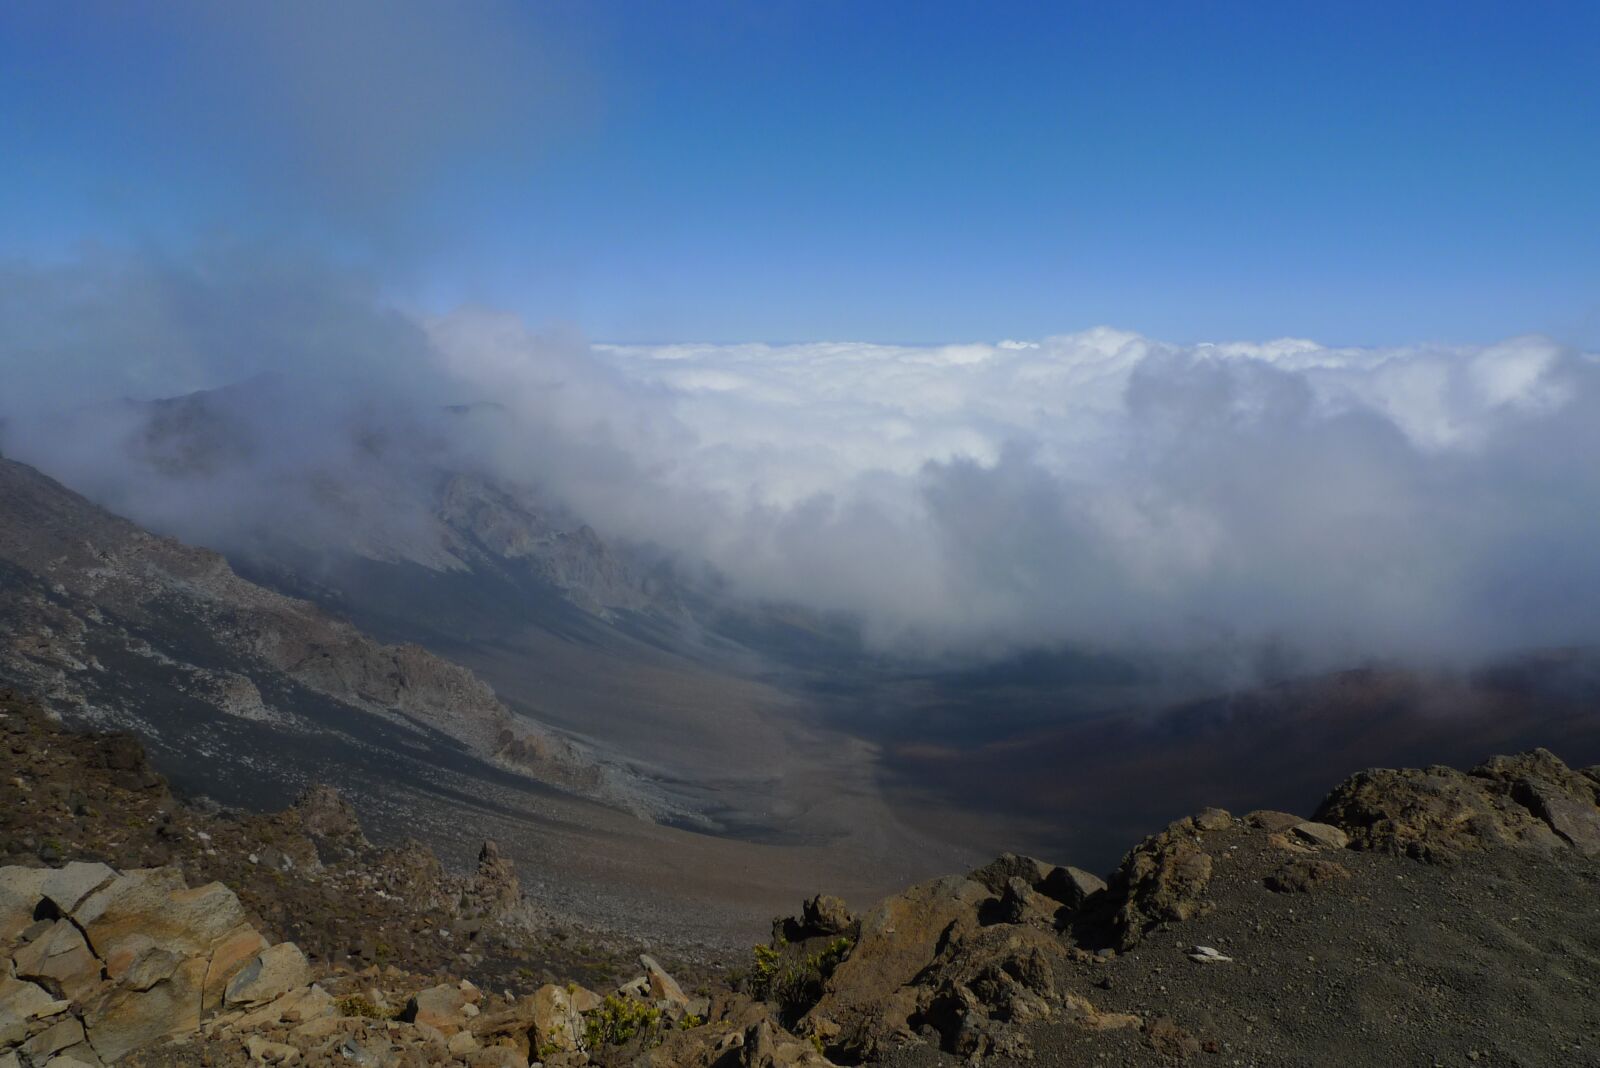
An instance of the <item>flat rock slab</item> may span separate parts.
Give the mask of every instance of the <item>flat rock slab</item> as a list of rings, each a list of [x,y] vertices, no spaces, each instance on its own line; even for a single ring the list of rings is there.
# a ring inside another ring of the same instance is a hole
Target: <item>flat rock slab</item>
[[[1292,830],[1295,835],[1316,845],[1334,849],[1345,849],[1349,844],[1349,837],[1343,830],[1328,824],[1311,821],[1297,823]]]

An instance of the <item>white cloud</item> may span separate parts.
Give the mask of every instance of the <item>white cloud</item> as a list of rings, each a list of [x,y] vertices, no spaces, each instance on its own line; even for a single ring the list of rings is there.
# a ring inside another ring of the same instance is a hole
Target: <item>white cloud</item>
[[[169,531],[216,543],[281,515],[305,524],[305,509],[271,499],[295,469],[330,470],[372,481],[372,461],[345,433],[351,420],[395,428],[383,463],[480,462],[545,488],[607,535],[659,544],[689,563],[710,562],[742,593],[859,614],[877,640],[919,650],[1002,648],[1041,643],[1208,648],[1271,642],[1338,658],[1600,641],[1600,361],[1536,336],[1476,347],[1331,348],[1300,339],[1180,346],[1109,328],[1047,338],[915,347],[852,343],[620,346],[536,334],[513,317],[469,310],[426,322],[385,306],[360,285],[211,264],[184,270],[118,260],[53,272],[8,269],[0,352],[7,448]],[[153,396],[246,379],[276,369],[281,383],[246,413],[260,447],[235,481],[239,499],[131,479],[116,455],[117,427],[53,437],[38,413],[97,401],[95,390]],[[472,438],[440,444],[439,404],[492,400],[510,418],[470,423]]]

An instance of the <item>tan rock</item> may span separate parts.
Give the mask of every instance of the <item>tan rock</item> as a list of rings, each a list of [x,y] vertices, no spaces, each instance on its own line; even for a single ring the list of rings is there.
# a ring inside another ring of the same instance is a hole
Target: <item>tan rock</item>
[[[249,1005],[266,1003],[294,988],[306,985],[309,980],[309,966],[303,953],[295,944],[285,942],[264,950],[249,962],[227,984],[224,995],[224,1002],[229,1005]]]
[[[182,959],[178,954],[158,944],[147,935],[135,934],[122,938],[107,956],[104,963],[107,977],[136,990],[147,990],[156,983],[171,976]]]
[[[644,968],[649,986],[650,1001],[665,1001],[680,1007],[687,1004],[688,999],[678,983],[651,956],[642,954],[639,958],[640,967]]]
[[[204,983],[202,1011],[209,1014],[223,1004],[227,986],[241,970],[268,947],[266,940],[250,924],[240,924],[213,944]]]
[[[24,1022],[51,1017],[65,1011],[71,1004],[67,999],[57,999],[49,992],[37,984],[0,974],[0,1021],[11,1020]]]
[[[235,1030],[247,1031],[281,1023],[297,1024],[336,1015],[334,999],[319,987],[314,985],[290,990],[269,1002],[244,1013],[232,1025]]]
[[[569,984],[568,991],[574,1009],[580,1014],[584,1014],[600,1008],[605,1000],[598,994],[580,985]]]
[[[78,930],[69,920],[58,920],[43,933],[15,953],[15,972],[20,979],[40,981],[60,990],[69,1000],[83,999],[99,987],[101,979],[101,966]]]
[[[570,994],[564,987],[550,984],[538,988],[532,997],[531,1020],[534,1049],[542,1054],[546,1051],[573,1051],[579,1049],[584,1031],[582,1017],[575,1007]]]
[[[292,1045],[268,1040],[260,1036],[252,1036],[246,1039],[246,1048],[253,1060],[261,1064],[278,1064],[287,1065],[296,1063],[300,1058],[300,1051]]]
[[[1245,820],[1252,827],[1270,832],[1283,832],[1306,820],[1302,817],[1276,810],[1254,810],[1246,815]]]
[[[439,985],[419,992],[411,998],[402,1017],[405,1021],[434,1028],[445,1038],[463,1029],[466,1020],[461,1008],[468,1003],[466,996],[457,986]]]
[[[490,1046],[469,1053],[466,1057],[467,1064],[472,1068],[529,1068],[529,1059],[515,1049],[505,1046]]]
[[[21,1045],[20,1052],[35,1062],[40,1062],[53,1054],[83,1042],[85,1034],[82,1024],[76,1017],[62,1016],[56,1023],[33,1036]]]
[[[44,1068],[102,1068],[102,1063],[88,1043],[81,1043],[63,1050],[44,1063]]]
[[[204,958],[190,958],[179,965],[170,977],[143,991],[115,986],[86,1009],[84,1020],[90,1042],[102,1059],[110,1063],[131,1050],[163,1040],[193,1033],[200,1027],[201,994],[206,966]]]
[[[70,914],[88,895],[104,886],[118,876],[115,871],[103,863],[75,861],[49,873],[41,887],[41,896],[51,901],[62,914]]]
[[[50,869],[28,868],[16,866],[0,867],[0,944],[10,942],[34,922],[35,911],[43,895],[43,884],[50,874]]]
[[[460,1057],[477,1049],[479,1044],[476,1039],[470,1032],[462,1031],[450,1037],[446,1043],[448,1051],[455,1056]]]
[[[87,935],[89,943],[103,958],[113,956],[121,940],[141,935],[185,958],[209,953],[212,945],[246,921],[243,909],[234,893],[219,882],[187,890],[179,868],[162,868],[129,871],[88,896],[71,914]]]
[[[1342,849],[1347,847],[1350,841],[1349,837],[1343,830],[1328,824],[1311,821],[1307,821],[1295,825],[1292,830],[1295,835],[1318,846],[1334,849]]]

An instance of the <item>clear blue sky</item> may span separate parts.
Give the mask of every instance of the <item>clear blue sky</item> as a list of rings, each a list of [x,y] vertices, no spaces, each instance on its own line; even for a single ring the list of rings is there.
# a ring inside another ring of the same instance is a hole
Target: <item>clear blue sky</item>
[[[60,259],[87,242],[170,253],[217,240],[271,243],[368,267],[401,299],[437,307],[474,299],[611,340],[959,340],[1042,335],[1106,323],[1176,340],[1309,336],[1330,343],[1487,340],[1533,330],[1600,347],[1600,3],[721,3],[341,5],[93,4],[16,0],[0,9],[0,257]]]

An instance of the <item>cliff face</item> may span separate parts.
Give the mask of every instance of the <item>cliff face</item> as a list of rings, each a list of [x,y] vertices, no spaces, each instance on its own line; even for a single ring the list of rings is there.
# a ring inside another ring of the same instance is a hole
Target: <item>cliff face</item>
[[[595,780],[582,757],[562,741],[512,717],[488,686],[471,673],[415,645],[383,645],[309,604],[241,579],[220,555],[150,533],[105,511],[25,465],[0,459],[0,677],[40,694],[77,723],[125,727],[174,746],[183,738],[201,752],[224,750],[232,727],[250,724],[255,740],[274,734],[282,747],[335,730],[360,732],[362,722],[381,723],[390,736],[413,747],[442,748],[580,789]]]

